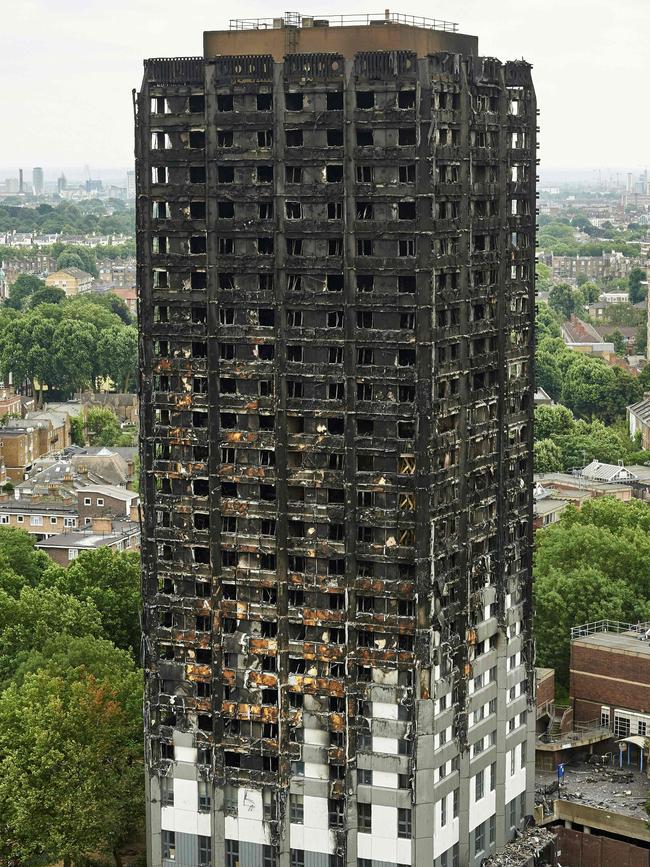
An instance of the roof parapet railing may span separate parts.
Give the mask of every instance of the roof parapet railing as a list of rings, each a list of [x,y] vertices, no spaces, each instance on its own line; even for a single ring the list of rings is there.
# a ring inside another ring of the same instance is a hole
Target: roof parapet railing
[[[393,23],[448,32],[458,32],[459,27],[458,23],[445,20],[392,12],[386,10],[380,13],[337,15],[328,14],[307,16],[294,12],[285,12],[283,18],[229,19],[229,30],[242,30],[273,29],[309,27],[381,25],[382,24]]]
[[[571,638],[573,639],[601,632],[608,632],[620,634],[630,632],[637,633],[641,638],[650,628],[650,622],[640,623],[635,624],[605,619],[573,627],[571,630]]]

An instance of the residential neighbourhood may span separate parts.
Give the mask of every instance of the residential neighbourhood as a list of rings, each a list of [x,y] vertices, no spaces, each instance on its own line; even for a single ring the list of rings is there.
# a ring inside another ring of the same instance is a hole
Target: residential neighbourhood
[[[0,427],[0,525],[22,530],[34,536],[40,548],[61,565],[76,557],[76,551],[106,546],[119,551],[137,549],[139,545],[139,494],[133,489],[136,484],[136,447],[79,446],[72,443],[71,421],[93,405],[80,402],[23,412],[24,402],[11,386],[3,386],[0,395],[7,410],[4,425]]]

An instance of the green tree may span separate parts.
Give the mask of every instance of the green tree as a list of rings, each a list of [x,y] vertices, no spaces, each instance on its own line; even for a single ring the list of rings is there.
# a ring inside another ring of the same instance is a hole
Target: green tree
[[[121,436],[121,430],[119,420],[115,413],[109,407],[92,407],[87,411],[85,419],[85,427],[89,440],[92,445],[112,446],[116,445]]]
[[[55,588],[23,586],[17,598],[4,591],[0,591],[0,683],[8,677],[14,669],[19,655],[41,647],[54,636],[60,634],[83,635],[92,634],[102,636],[101,618],[95,606],[89,601],[82,601]]]
[[[73,267],[83,271],[84,270],[84,263],[80,256],[71,250],[64,250],[58,257],[56,261],[56,270],[61,270],[67,268]]]
[[[50,565],[51,561],[45,552],[35,547],[35,536],[20,529],[5,527],[0,527],[0,567],[9,565],[15,573],[25,579],[25,583],[33,587],[37,585],[44,570]]]
[[[71,417],[70,421],[71,427],[71,438],[74,445],[86,446],[85,437],[85,423],[83,414],[77,416]]]
[[[534,584],[535,604],[535,629],[539,665],[554,668],[559,683],[568,687],[568,675],[571,631],[571,627],[602,619],[626,620],[633,612],[633,604],[631,588],[621,581],[612,582],[593,565],[577,569],[562,569],[551,567],[536,576]]]
[[[536,335],[538,342],[547,337],[554,338],[559,338],[561,334],[560,326],[557,315],[545,302],[538,302],[535,324]]]
[[[56,327],[55,322],[47,318],[44,312],[49,305],[42,305],[9,322],[6,326],[0,330],[0,364],[5,380],[11,372],[17,382],[27,378],[33,382],[37,380],[40,388],[39,403],[42,403],[42,388],[53,383],[54,372],[52,362],[54,338]]]
[[[628,276],[629,294],[629,299],[631,304],[635,304],[643,300],[647,297],[646,271],[637,267],[631,270]]]
[[[131,326],[117,326],[106,329],[101,333],[97,347],[97,351],[100,373],[112,380],[119,392],[127,392],[136,379],[138,356],[138,338],[137,329]]]
[[[90,293],[87,297],[89,301],[103,307],[114,314],[119,317],[123,324],[127,325],[131,325],[133,320],[126,304],[123,299],[111,292],[105,292],[101,293]]]
[[[114,552],[107,548],[102,548],[82,553],[69,567],[49,571],[44,577],[44,582],[54,587],[61,592],[92,603],[100,615],[103,629],[117,647],[130,650],[135,656],[139,652],[141,633],[139,616],[140,596],[140,571],[139,556],[134,552]]]
[[[6,306],[19,310],[25,307],[30,297],[38,290],[45,288],[45,283],[36,276],[27,274],[19,274],[14,283],[10,286],[8,298],[4,301]]]
[[[60,303],[66,299],[66,294],[64,290],[57,287],[44,286],[42,289],[38,289],[31,295],[30,302],[30,307],[33,308],[45,303],[52,304],[56,304]]]
[[[129,681],[118,686],[124,692],[132,693],[128,703],[120,700],[119,689],[107,678],[100,681],[91,674],[65,670],[53,672],[46,668],[27,675],[21,685],[11,684],[0,697],[0,794],[4,817],[17,861],[63,861],[66,866],[103,853],[112,853],[119,867],[118,848],[141,823],[144,801],[140,713],[133,714],[134,699],[141,694],[141,678],[133,672]]]
[[[574,427],[574,420],[573,415],[569,409],[561,404],[551,406],[540,406],[535,409],[534,414],[534,426],[535,438],[541,440],[554,437],[559,434],[566,434],[571,432]]]
[[[64,318],[92,324],[100,332],[107,328],[123,325],[120,317],[111,310],[108,305],[96,303],[93,293],[67,299],[62,312]]]
[[[637,326],[641,324],[645,321],[645,312],[633,307],[628,303],[617,303],[613,304],[609,304],[605,307],[604,316],[605,322],[610,325]]]
[[[638,328],[635,337],[634,350],[635,354],[645,356],[647,352],[647,326],[644,324]]]
[[[571,409],[577,415],[587,419],[596,414],[605,414],[609,417],[608,409],[615,382],[612,370],[602,360],[585,356],[579,356],[569,367],[564,378],[562,393],[562,402]]]
[[[647,364],[641,371],[637,379],[637,381],[643,390],[644,391],[650,391],[650,364]]]
[[[598,301],[600,296],[600,289],[596,284],[586,280],[580,285],[581,291],[584,295],[586,304],[592,304]]]
[[[571,627],[594,620],[609,618],[632,622],[650,619],[650,507],[639,499],[626,504],[611,496],[586,501],[579,511],[572,507],[567,508],[558,522],[537,532],[534,566],[537,641],[541,664],[556,667],[560,682],[567,683],[568,651]]]
[[[560,398],[562,391],[563,377],[555,356],[548,352],[537,352],[535,360],[535,383],[538,388],[542,388],[552,399],[557,400]]]
[[[537,292],[548,292],[552,285],[552,272],[550,267],[540,262],[536,267],[536,284],[535,284]]]
[[[63,245],[59,243],[52,246],[52,254],[56,260],[56,265],[57,269],[68,267],[76,267],[90,274],[94,277],[98,277],[99,273],[97,267],[95,253],[92,248],[76,245]]]
[[[63,392],[70,394],[89,386],[94,387],[97,370],[97,361],[96,348],[98,340],[98,330],[91,324],[73,320],[64,320],[56,328],[52,345],[53,353],[51,363],[57,385]]]
[[[534,471],[538,473],[563,471],[563,467],[562,452],[559,446],[551,439],[535,440],[534,447]]]
[[[609,340],[613,343],[615,352],[617,356],[622,357],[626,356],[627,352],[627,341],[621,331],[616,329],[608,335]]]
[[[628,371],[620,367],[611,368],[613,376],[612,388],[608,405],[605,413],[599,413],[599,417],[606,421],[614,421],[617,417],[624,418],[626,413],[626,407],[640,400],[643,395],[643,389],[637,378]]]
[[[568,320],[577,309],[577,301],[576,294],[569,284],[561,283],[553,286],[549,294],[549,306],[564,320]]]
[[[582,420],[577,422],[570,433],[554,435],[554,441],[561,449],[564,469],[568,470],[585,465],[594,459],[607,463],[616,463],[620,460],[626,460],[630,454],[630,442],[627,436],[623,436],[611,426],[607,426],[598,420],[588,423]]]

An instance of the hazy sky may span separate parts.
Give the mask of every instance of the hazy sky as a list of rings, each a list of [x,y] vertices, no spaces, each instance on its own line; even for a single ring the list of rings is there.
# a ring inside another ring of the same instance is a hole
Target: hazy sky
[[[265,17],[282,14],[284,7],[251,0],[242,4],[195,0],[3,0],[0,41],[0,167],[57,167],[89,164],[91,168],[129,165],[133,158],[131,89],[140,85],[143,57],[201,54],[203,30],[228,28],[228,16]],[[434,4],[413,0],[392,10],[459,21],[461,32],[479,35],[479,52],[505,60],[523,58],[532,63],[540,114],[542,166],[546,167],[644,166],[650,162],[650,113],[648,109],[650,0],[465,0],[442,0]],[[307,0],[299,11],[305,14],[383,11],[365,2],[358,6],[331,0],[329,5]]]

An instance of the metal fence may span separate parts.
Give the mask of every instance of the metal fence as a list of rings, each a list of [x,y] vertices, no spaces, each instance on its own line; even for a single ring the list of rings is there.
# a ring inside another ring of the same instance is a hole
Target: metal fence
[[[279,29],[283,27],[340,26],[377,25],[387,23],[395,23],[424,28],[449,32],[457,32],[459,27],[457,23],[444,20],[391,12],[339,15],[318,15],[302,16],[298,13],[286,12],[282,18],[230,19],[229,30],[270,29]]]
[[[604,632],[623,633],[632,632],[639,635],[643,635],[650,630],[650,622],[632,624],[623,622],[605,619],[573,627],[571,631],[571,637],[572,639],[597,633]]]

